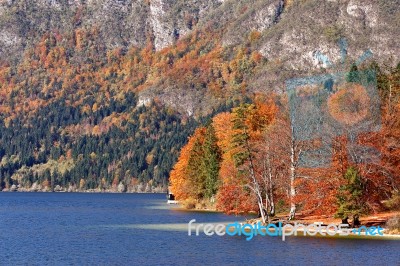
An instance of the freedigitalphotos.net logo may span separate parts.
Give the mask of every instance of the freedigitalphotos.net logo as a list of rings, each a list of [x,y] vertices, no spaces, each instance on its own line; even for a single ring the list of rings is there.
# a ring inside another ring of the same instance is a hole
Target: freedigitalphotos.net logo
[[[193,224],[197,221],[193,218],[188,224],[188,236],[192,236],[193,232],[195,236],[199,236],[202,233],[207,236],[226,236],[224,235],[233,236],[245,236],[248,242],[256,236],[262,236],[281,237],[284,242],[287,236],[295,236],[299,235],[308,236],[314,236],[318,235],[323,236],[333,236],[338,235],[343,236],[347,236],[351,234],[355,235],[359,235],[363,234],[369,236],[383,236],[383,230],[380,226],[376,227],[368,227],[364,226],[357,228],[349,229],[347,224],[339,224],[338,226],[334,224],[329,224],[325,226],[321,223],[317,223],[306,225],[298,223],[293,224],[287,224],[283,225],[280,221],[278,224],[270,224],[263,226],[260,221],[256,224],[241,223],[237,222],[228,224],[217,224],[209,223]]]

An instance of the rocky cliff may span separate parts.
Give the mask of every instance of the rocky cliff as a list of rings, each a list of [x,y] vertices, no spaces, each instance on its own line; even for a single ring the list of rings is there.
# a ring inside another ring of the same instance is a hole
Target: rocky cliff
[[[314,71],[327,66],[318,54],[330,59],[331,64],[340,62],[341,52],[337,44],[338,38],[346,38],[348,42],[347,54],[353,61],[369,48],[374,55],[373,59],[381,63],[388,60],[395,63],[399,61],[400,47],[395,36],[400,36],[400,1],[368,0],[304,0],[300,1],[292,0],[251,0],[247,1],[233,0],[170,1],[162,0],[77,0],[73,1],[49,0],[32,1],[22,0],[7,0],[0,3],[0,57],[18,59],[25,49],[33,45],[47,31],[68,32],[81,28],[99,28],[103,44],[109,49],[117,47],[145,46],[148,42],[152,42],[156,50],[169,46],[196,28],[212,25],[216,28],[223,29],[223,44],[227,46],[240,44],[247,38],[250,32],[257,31],[262,34],[261,40],[257,42],[258,50],[269,60],[276,63],[268,69],[264,69],[255,80],[252,87],[282,87],[282,80],[292,75],[294,71],[300,73]]]
[[[185,1],[147,0],[43,0],[36,1],[21,0],[9,0],[0,2],[0,36],[1,56],[5,57],[21,52],[28,46],[32,45],[43,33],[48,31],[67,32],[79,28],[86,28],[95,27],[100,30],[104,43],[108,48],[137,46],[142,47],[149,41],[154,42],[155,48],[159,50],[173,43],[176,39],[190,31],[194,26],[211,11],[221,4],[218,0]]]

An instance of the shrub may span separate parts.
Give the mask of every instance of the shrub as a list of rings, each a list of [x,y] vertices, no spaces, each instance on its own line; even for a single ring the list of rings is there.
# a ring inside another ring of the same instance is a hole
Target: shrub
[[[391,218],[387,221],[386,226],[389,231],[389,233],[394,234],[400,234],[400,214],[397,215]]]
[[[192,198],[189,198],[185,200],[182,203],[183,207],[186,209],[195,209],[197,202],[196,200]]]
[[[389,210],[400,210],[400,193],[396,193],[398,194],[394,194],[389,200],[384,203],[385,207]]]

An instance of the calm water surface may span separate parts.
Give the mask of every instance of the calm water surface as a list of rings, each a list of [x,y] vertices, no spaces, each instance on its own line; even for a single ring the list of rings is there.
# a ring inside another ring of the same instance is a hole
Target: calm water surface
[[[400,241],[328,239],[291,237],[284,242],[280,238],[270,237],[257,237],[247,242],[244,237],[187,236],[187,222],[194,218],[199,222],[219,222],[240,221],[245,218],[212,213],[176,211],[165,204],[165,195],[155,194],[80,194],[58,193],[0,193],[0,265],[69,265],[73,264],[116,265],[400,265]]]

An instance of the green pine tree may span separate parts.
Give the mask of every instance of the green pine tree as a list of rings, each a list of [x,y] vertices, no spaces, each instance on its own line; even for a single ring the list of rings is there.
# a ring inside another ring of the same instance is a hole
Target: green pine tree
[[[191,151],[188,163],[188,178],[191,184],[193,197],[199,200],[204,198],[206,187],[206,175],[203,164],[204,157],[203,144],[198,138],[195,142]]]
[[[348,217],[353,219],[353,226],[359,225],[359,216],[366,213],[366,207],[362,199],[364,191],[364,184],[360,175],[358,171],[353,166],[347,169],[344,177],[347,183],[339,187],[338,200],[338,208],[336,216],[347,222]]]
[[[218,178],[220,166],[221,157],[221,153],[219,148],[217,145],[217,138],[215,134],[215,130],[211,123],[207,128],[203,148],[203,162],[202,166],[205,177],[205,197],[209,199],[216,194],[218,187]]]
[[[235,115],[233,121],[233,129],[238,130],[238,132],[233,137],[232,143],[233,147],[242,147],[243,149],[239,152],[235,153],[233,156],[234,161],[236,166],[240,166],[244,164],[250,156],[249,150],[246,146],[250,138],[249,133],[249,129],[245,122],[249,112],[255,106],[248,104],[243,104],[233,110]]]
[[[348,73],[346,78],[347,82],[351,82],[360,83],[361,81],[360,73],[359,72],[356,64],[354,62],[351,67],[350,72]]]

